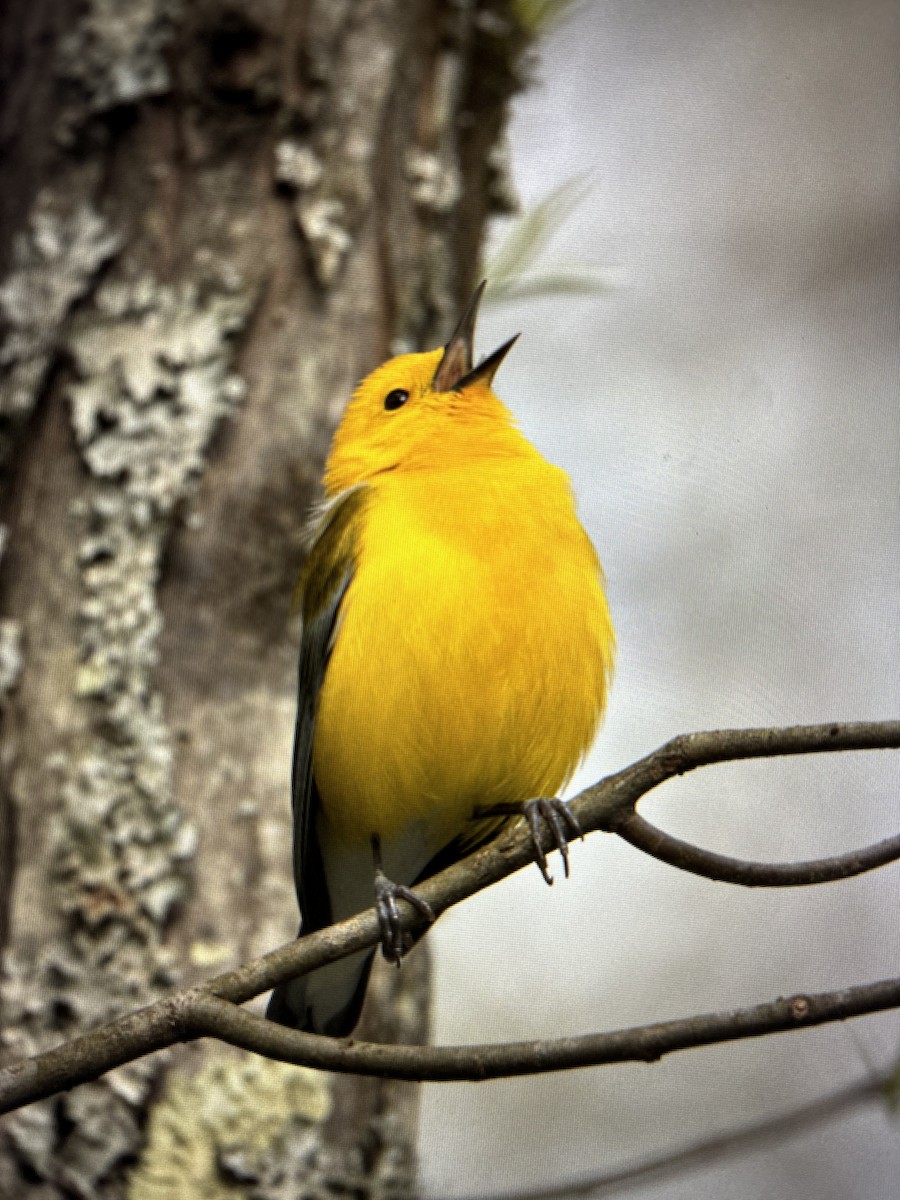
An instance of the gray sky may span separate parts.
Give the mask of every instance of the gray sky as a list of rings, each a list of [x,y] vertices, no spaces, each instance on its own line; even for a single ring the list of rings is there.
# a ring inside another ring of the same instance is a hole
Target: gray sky
[[[485,314],[479,334],[482,353],[521,328],[523,336],[498,377],[498,390],[544,453],[572,473],[583,518],[604,562],[620,643],[618,672],[606,725],[575,786],[624,765],[676,733],[690,729],[896,716],[900,468],[897,236],[900,17],[894,2],[622,0],[586,4],[544,44],[537,85],[516,101],[511,132],[517,183],[526,206],[586,170],[591,194],[555,237],[546,262],[594,267],[614,285],[600,296],[499,303]],[[431,938],[437,959],[437,1042],[490,1040],[584,1032],[751,1003],[804,989],[837,987],[896,974],[900,953],[898,869],[814,889],[752,893],[682,875],[597,835],[574,852],[574,879],[547,890],[534,868],[444,917]],[[863,1055],[882,1065],[900,1051],[900,1018],[890,1014],[806,1033],[679,1055],[652,1067],[615,1067],[507,1083],[428,1087],[422,1121],[423,1186],[428,1196],[464,1195],[560,1182],[812,1099],[865,1072]],[[898,831],[897,757],[874,753],[719,767],[667,785],[641,809],[668,830],[725,853],[757,858],[798,859],[840,852]],[[815,1134],[629,1195],[676,1200],[726,1196],[731,1200],[889,1200],[900,1174],[898,1126],[877,1112],[830,1123]]]

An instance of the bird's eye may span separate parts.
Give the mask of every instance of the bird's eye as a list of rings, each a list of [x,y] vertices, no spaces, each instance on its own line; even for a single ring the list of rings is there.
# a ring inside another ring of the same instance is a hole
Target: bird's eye
[[[409,392],[402,389],[394,389],[385,396],[384,403],[384,408],[389,411],[393,411],[403,406],[409,398]]]

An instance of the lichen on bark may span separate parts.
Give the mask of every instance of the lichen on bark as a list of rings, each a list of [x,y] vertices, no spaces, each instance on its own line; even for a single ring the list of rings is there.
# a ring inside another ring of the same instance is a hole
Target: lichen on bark
[[[9,682],[0,741],[0,838],[9,814],[19,833],[19,861],[0,853],[0,937],[10,930],[3,985],[5,1056],[52,1042],[169,989],[180,969],[190,978],[271,945],[293,933],[288,782],[297,652],[289,598],[301,561],[299,533],[330,435],[355,381],[391,350],[438,344],[473,276],[485,215],[500,202],[488,153],[498,140],[517,51],[506,0],[209,0],[179,7],[168,0],[70,0],[44,14],[52,78],[35,67],[20,96],[44,98],[32,125],[44,139],[20,138],[16,152],[44,191],[7,208],[23,226],[0,297],[6,333],[0,363],[0,435],[9,437],[11,481],[2,518],[11,531],[2,579],[7,625],[0,626],[0,690]],[[371,1196],[415,1193],[415,1087],[328,1080],[333,1112],[304,1125],[281,1067],[243,1061],[214,1046],[171,1056],[177,1073],[161,1077],[159,1056],[5,1121],[0,1136],[0,1187],[49,1200],[127,1195],[129,1163],[149,1199],[179,1163],[204,1163],[196,1188],[187,1164],[171,1193],[197,1197],[214,1185],[266,1199],[367,1187]],[[411,963],[371,994],[391,1021],[380,1032],[409,1041],[424,1037],[428,971]],[[195,1083],[180,1074],[202,1063]]]
[[[355,6],[332,4],[329,19],[325,20],[326,5],[316,0],[312,6],[309,61],[316,87],[314,108],[321,114],[308,133],[310,144],[290,139],[280,143],[275,171],[278,181],[295,190],[294,217],[308,250],[312,270],[319,285],[327,289],[334,282],[352,246],[357,232],[370,208],[374,194],[375,166],[385,111],[399,52],[397,30],[405,24],[397,16],[398,0],[367,0]],[[339,38],[344,43],[338,57],[332,51]],[[342,19],[336,24],[333,16],[342,8]]]
[[[11,268],[0,287],[0,472],[8,462],[17,434],[33,410],[59,342],[63,326],[73,305],[86,294],[100,267],[118,251],[122,239],[103,216],[86,200],[46,189],[35,199],[26,228],[14,240]]]
[[[161,624],[157,600],[160,564],[176,509],[197,486],[211,437],[242,393],[243,383],[229,371],[234,342],[251,303],[247,291],[218,283],[166,286],[144,273],[131,282],[108,282],[71,331],[68,346],[78,378],[68,387],[74,433],[87,472],[85,492],[76,502],[84,533],[77,554],[83,593],[78,610],[76,702],[87,707],[86,735],[80,748],[58,755],[60,809],[54,823],[51,889],[59,924],[36,963],[8,962],[6,995],[6,1045],[24,1054],[154,997],[173,984],[178,973],[165,946],[165,931],[174,910],[187,893],[196,838],[173,794],[173,743],[153,677]],[[130,1065],[104,1080],[13,1118],[7,1132],[28,1169],[85,1197],[100,1196],[105,1179],[141,1145],[139,1115],[159,1063]]]
[[[239,1200],[247,1195],[246,1184],[262,1180],[267,1164],[278,1157],[278,1147],[287,1136],[306,1145],[308,1159],[317,1145],[318,1129],[331,1108],[327,1078],[318,1072],[269,1061],[245,1053],[209,1060],[194,1077],[180,1070],[172,1073],[167,1082],[165,1102],[156,1106],[151,1116],[146,1143],[129,1186],[129,1200],[167,1200],[180,1195],[215,1200]]]
[[[181,0],[86,0],[80,18],[71,31],[58,45],[55,65],[57,74],[67,86],[68,96],[56,129],[57,139],[63,144],[70,143],[82,125],[93,116],[167,93],[171,84],[171,75],[165,52],[175,30],[175,22],[182,9]]]

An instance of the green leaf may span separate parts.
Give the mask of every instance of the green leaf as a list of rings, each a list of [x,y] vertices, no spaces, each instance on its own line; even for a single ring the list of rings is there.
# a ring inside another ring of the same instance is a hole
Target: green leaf
[[[513,9],[521,24],[532,35],[538,36],[548,32],[562,23],[578,0],[513,0]]]
[[[488,284],[485,300],[497,302],[506,300],[555,294],[594,294],[610,286],[597,274],[578,267],[563,266],[547,270],[534,271],[534,265],[554,234],[589,194],[590,185],[583,175],[564,182],[525,214],[516,222],[484,269]]]
[[[599,274],[574,269],[534,274],[504,281],[500,284],[489,283],[485,296],[486,303],[497,303],[525,298],[540,298],[552,295],[595,295],[610,288],[610,284]]]

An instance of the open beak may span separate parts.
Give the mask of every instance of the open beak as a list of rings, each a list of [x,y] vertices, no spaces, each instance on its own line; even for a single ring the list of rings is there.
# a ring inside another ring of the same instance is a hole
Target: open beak
[[[447,343],[433,379],[432,387],[435,392],[457,391],[477,381],[482,381],[489,385],[504,358],[518,338],[518,334],[502,345],[477,366],[473,367],[474,334],[478,311],[487,282],[483,280],[477,288],[462,315],[455,331]]]

